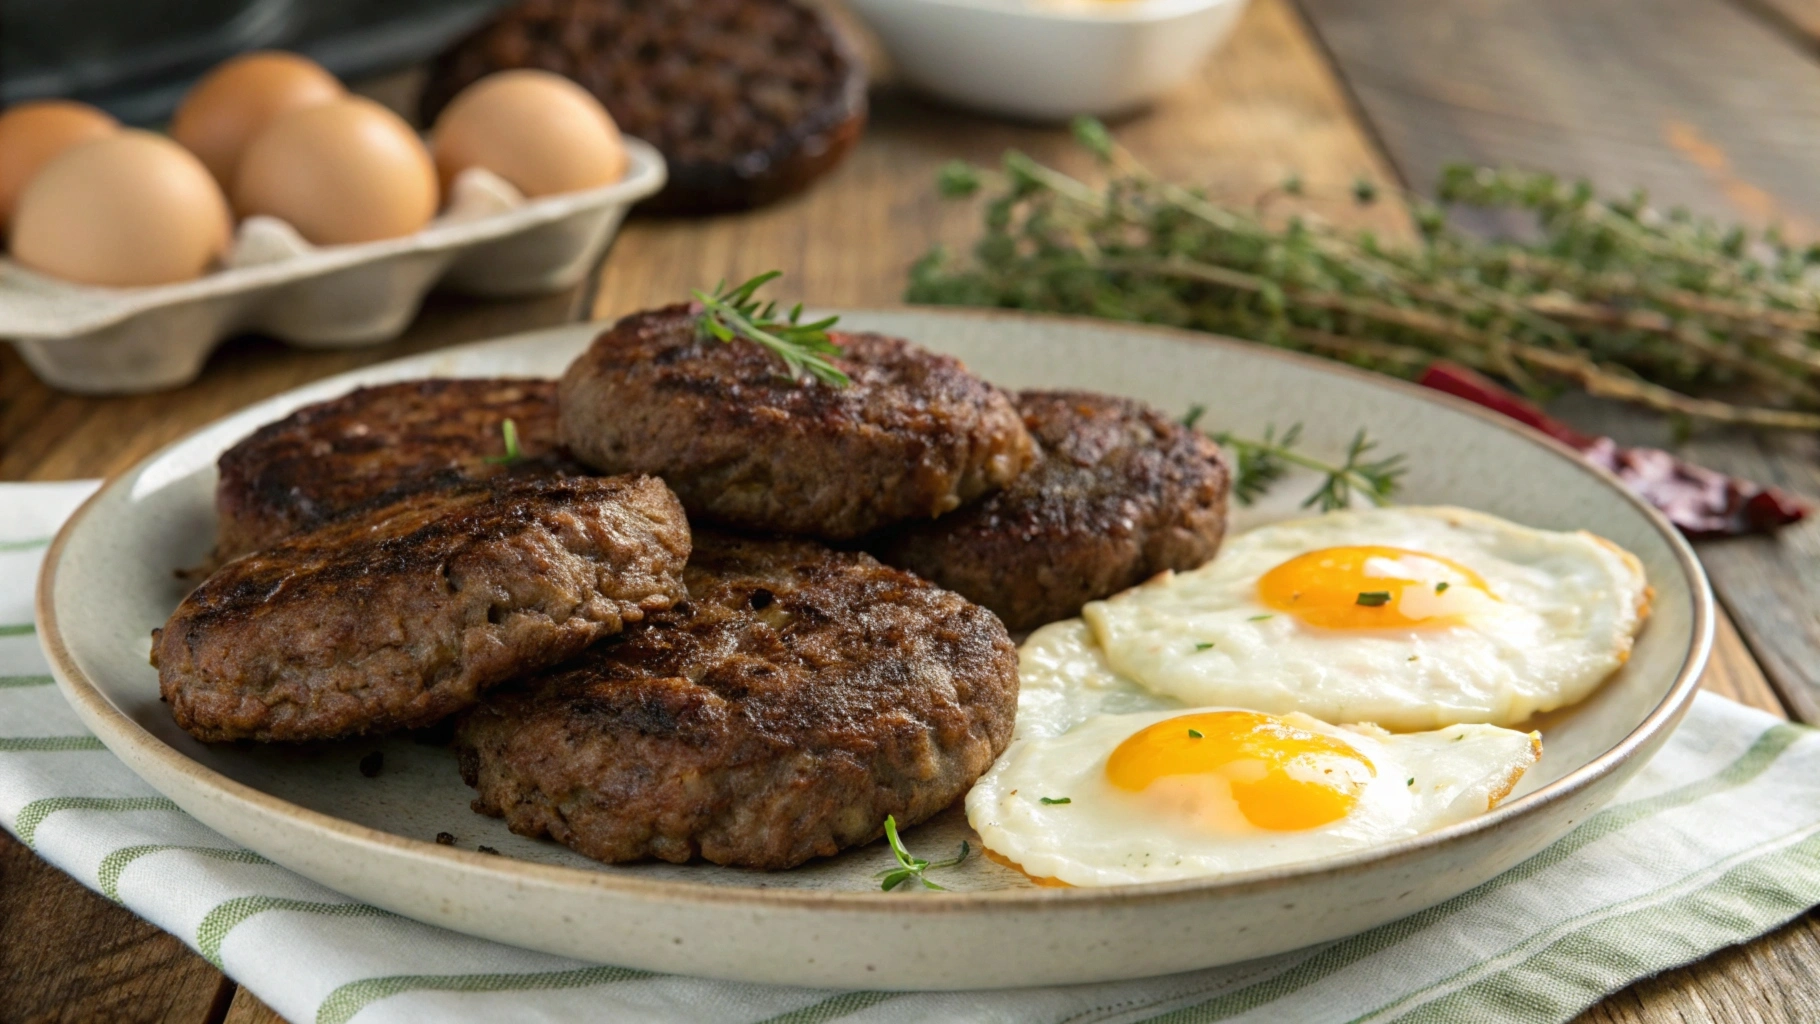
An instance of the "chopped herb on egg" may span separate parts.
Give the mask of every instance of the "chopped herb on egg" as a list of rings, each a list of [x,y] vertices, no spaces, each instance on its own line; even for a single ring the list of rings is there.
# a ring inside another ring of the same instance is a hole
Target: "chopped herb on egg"
[[[1437,595],[1443,593],[1450,588],[1450,583],[1444,581],[1436,583],[1434,590]]]
[[[1413,787],[1415,783],[1415,779],[1412,777],[1408,779],[1407,784],[1409,787]]]
[[[1065,805],[1071,803],[1071,798],[1067,797],[1055,798],[1045,796],[1040,798],[1040,803],[1046,805]]]
[[[1212,642],[1198,642],[1194,645],[1197,652],[1206,650],[1214,647],[1216,645]]]
[[[1274,618],[1274,614],[1261,614],[1252,616],[1248,621],[1257,622]]]
[[[1189,737],[1195,739],[1199,739],[1203,738],[1203,733],[1196,729],[1190,728],[1188,732]]]
[[[1386,605],[1390,602],[1392,595],[1387,591],[1374,591],[1370,592],[1359,592],[1356,603],[1361,606],[1372,607],[1378,607]]]

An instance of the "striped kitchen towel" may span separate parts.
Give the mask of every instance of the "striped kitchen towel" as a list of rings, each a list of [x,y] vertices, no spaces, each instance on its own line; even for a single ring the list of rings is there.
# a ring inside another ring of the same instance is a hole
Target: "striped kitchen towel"
[[[1014,1022],[1159,1021],[1181,1022],[1566,1021],[1609,991],[1771,929],[1820,901],[1820,740],[1813,731],[1705,694],[1663,751],[1610,805],[1550,848],[1505,875],[1438,907],[1345,940],[1242,965],[1140,981],[1033,990],[933,994],[823,991],[711,981],[575,962],[443,931],[351,901],[227,842],[145,785],[83,729],[52,683],[31,622],[31,586],[48,537],[95,485],[0,485],[0,823],[57,867],[179,937],[293,1022],[533,1021],[896,1022],[971,1020]]]

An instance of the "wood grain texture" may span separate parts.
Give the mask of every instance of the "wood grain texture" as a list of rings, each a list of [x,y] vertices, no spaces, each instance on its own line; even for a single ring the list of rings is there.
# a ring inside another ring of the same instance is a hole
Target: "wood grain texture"
[[[657,302],[686,299],[689,290],[778,268],[786,276],[771,289],[776,295],[823,305],[872,306],[900,302],[910,265],[937,242],[963,248],[976,234],[980,211],[973,204],[944,202],[934,192],[935,171],[953,158],[993,165],[1007,148],[1017,148],[1076,175],[1093,176],[1094,162],[1059,128],[1014,125],[940,108],[890,88],[875,94],[871,127],[862,145],[832,176],[801,196],[759,211],[711,220],[636,220],[628,225],[601,281],[595,316],[613,318]],[[1120,141],[1160,174],[1207,184],[1215,194],[1251,199],[1293,171],[1303,175],[1312,193],[1342,194],[1357,176],[1388,182],[1390,172],[1351,117],[1341,90],[1284,0],[1261,0],[1250,7],[1233,37],[1197,78],[1147,112],[1113,126]],[[1334,203],[1335,213],[1391,236],[1410,231],[1401,207],[1388,201],[1356,214],[1347,203]]]
[[[978,220],[975,208],[937,201],[931,182],[936,168],[953,157],[989,162],[1012,145],[1083,175],[1092,169],[1062,131],[997,123],[944,110],[887,89],[878,96],[872,130],[849,162],[811,192],[770,209],[708,221],[636,219],[627,225],[600,279],[595,314],[606,318],[685,295],[687,289],[772,268],[787,272],[777,292],[827,305],[878,305],[898,301],[909,264],[933,243],[965,244]],[[1396,176],[1354,117],[1342,88],[1286,0],[1255,0],[1233,38],[1200,78],[1144,114],[1114,126],[1122,141],[1165,175],[1208,183],[1217,194],[1247,199],[1296,171],[1317,191],[1341,192],[1358,175],[1384,181]],[[262,397],[333,372],[461,341],[563,321],[573,300],[497,305],[438,299],[405,339],[358,353],[303,353],[257,339],[234,342],[215,357],[199,383],[166,395],[111,399],[61,397],[37,384],[10,350],[0,352],[0,479],[54,479],[112,473],[190,428]],[[280,1018],[248,991],[228,989],[202,960],[121,908],[94,896],[15,845],[0,852],[0,1019],[147,1019],[108,1013],[112,1005],[179,1007],[162,1018],[193,1024],[272,1024]],[[1805,921],[1694,966],[1634,986],[1587,1013],[1594,1023],[1812,1019],[1820,927]],[[1776,699],[1728,623],[1723,623],[1707,687],[1773,711]],[[48,929],[115,940],[130,934],[148,935],[126,959],[104,963],[32,952],[63,949]],[[185,979],[209,1000],[158,1003],[120,962],[160,979]],[[1358,214],[1340,202],[1330,214],[1395,235],[1409,231],[1401,209],[1389,202]],[[14,906],[41,906],[72,889],[80,911],[67,920],[9,913]],[[1381,0],[1358,9],[1373,18],[1414,0]],[[1382,62],[1400,70],[1411,62],[1408,49],[1383,53]],[[33,1009],[13,1014],[9,1002],[25,998]],[[34,870],[21,874],[9,854]],[[65,1001],[76,1011],[58,1018]]]
[[[1820,724],[1820,522],[1818,518],[1782,530],[1774,535],[1705,541],[1695,545],[1717,593],[1764,674],[1797,720]],[[1679,449],[1685,457],[1716,469],[1783,488],[1820,504],[1820,438],[1787,434],[1759,435],[1744,431],[1713,429],[1696,435]],[[1676,444],[1669,426],[1658,417],[1581,396],[1568,396],[1556,402],[1549,410],[1586,432],[1612,436],[1625,444],[1670,447]]]
[[[1735,0],[1745,9],[1765,19],[1768,23],[1790,35],[1798,43],[1820,54],[1820,0]]]
[[[1646,188],[1658,202],[1758,224],[1781,222],[1810,237],[1820,225],[1820,181],[1812,173],[1820,158],[1820,69],[1807,49],[1755,13],[1727,0],[1299,0],[1303,9],[1406,180],[1424,190],[1448,161],[1507,163],[1588,178],[1612,189]]]
[[[138,396],[88,397],[58,393],[37,380],[10,346],[0,346],[0,479],[52,480],[111,475],[194,428],[265,397],[335,373],[453,344],[570,321],[582,296],[578,289],[559,295],[522,300],[492,302],[449,296],[433,296],[416,323],[400,339],[371,348],[330,351],[299,350],[269,339],[249,337],[231,340],[213,355],[199,380],[178,390]]]
[[[236,992],[221,1024],[285,1024],[284,1018],[261,1001],[247,989],[241,988]]]
[[[197,1024],[219,1020],[233,993],[233,983],[176,939],[56,870],[6,833],[0,831],[0,1022],[165,1022]]]

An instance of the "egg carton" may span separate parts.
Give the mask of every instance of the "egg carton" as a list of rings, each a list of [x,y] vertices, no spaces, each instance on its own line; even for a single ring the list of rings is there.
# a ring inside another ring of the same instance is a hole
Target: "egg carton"
[[[176,387],[196,378],[214,347],[233,334],[258,331],[304,348],[352,348],[379,344],[403,333],[433,286],[478,296],[501,297],[556,292],[573,286],[595,265],[632,204],[661,190],[667,177],[663,158],[652,146],[627,138],[628,171],[621,181],[600,188],[527,200],[499,176],[478,168],[462,172],[451,184],[446,210],[422,230],[406,237],[348,245],[314,247],[283,221],[256,215],[241,222],[222,268],[195,280],[138,289],[81,285],[47,276],[0,258],[0,337],[11,341],[34,372],[52,387],[83,394],[136,393]]]

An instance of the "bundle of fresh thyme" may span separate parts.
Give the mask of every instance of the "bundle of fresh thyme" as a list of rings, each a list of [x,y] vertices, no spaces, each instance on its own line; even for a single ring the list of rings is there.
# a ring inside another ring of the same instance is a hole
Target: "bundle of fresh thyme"
[[[1676,212],[1658,213],[1641,194],[1615,201],[1547,174],[1463,167],[1448,168],[1439,184],[1438,202],[1532,215],[1539,228],[1534,240],[1485,242],[1452,230],[1440,204],[1409,198],[1421,242],[1397,245],[1302,214],[1274,215],[1266,203],[1305,193],[1296,177],[1251,205],[1215,203],[1204,192],[1161,181],[1132,158],[1097,121],[1081,120],[1075,136],[1103,161],[1109,180],[1097,188],[1012,151],[996,173],[958,162],[943,169],[942,193],[958,197],[992,189],[972,263],[959,265],[938,249],[915,265],[908,292],[910,301],[1048,310],[1174,325],[1243,337],[1410,377],[1439,357],[1493,374],[1539,399],[1567,386],[1646,407],[1683,419],[1801,430],[1820,430],[1820,247],[1795,248],[1773,231],[1754,236]],[[1374,202],[1377,188],[1361,181],[1354,201]]]

